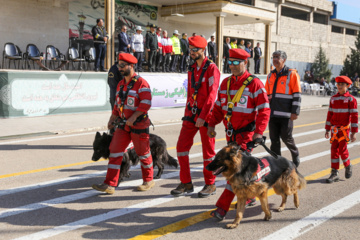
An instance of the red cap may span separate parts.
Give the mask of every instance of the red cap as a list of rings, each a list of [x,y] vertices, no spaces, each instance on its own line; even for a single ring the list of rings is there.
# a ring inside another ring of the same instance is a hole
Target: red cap
[[[128,53],[120,53],[118,59],[129,63],[132,64],[136,64],[138,62],[136,58],[137,57],[135,57],[132,55]]]
[[[243,59],[244,60],[248,59],[250,56],[251,55],[244,50],[242,49],[237,48],[239,49],[230,49],[229,52],[229,58]]]
[[[349,85],[353,84],[352,83],[352,82],[349,77],[345,76],[339,76],[335,78],[335,81],[338,83],[342,83],[340,82],[347,83]]]
[[[207,43],[206,39],[198,35],[194,36],[193,36],[188,39],[189,43],[189,45],[191,45],[195,47],[196,48],[206,48],[207,44]]]

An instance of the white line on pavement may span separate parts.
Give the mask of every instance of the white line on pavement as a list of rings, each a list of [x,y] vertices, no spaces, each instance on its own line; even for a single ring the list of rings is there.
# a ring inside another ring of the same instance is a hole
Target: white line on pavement
[[[330,219],[349,209],[355,205],[360,203],[360,190],[355,192],[327,206],[311,214],[306,217],[295,222],[267,236],[261,240],[287,240],[294,239],[307,232],[311,230]]]

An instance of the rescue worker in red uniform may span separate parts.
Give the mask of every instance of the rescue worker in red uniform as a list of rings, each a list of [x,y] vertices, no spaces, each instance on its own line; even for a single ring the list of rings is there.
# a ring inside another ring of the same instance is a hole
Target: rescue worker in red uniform
[[[269,124],[269,132],[271,143],[270,149],[278,155],[281,155],[281,146],[280,137],[289,150],[292,156],[292,160],[297,168],[300,163],[298,147],[297,149],[294,139],[292,135],[293,129],[293,121],[297,119],[300,113],[301,97],[300,77],[295,69],[291,69],[285,65],[287,57],[286,52],[279,50],[273,53],[273,64],[275,68],[268,76],[266,81],[265,88],[267,92],[270,103],[271,114]]]
[[[120,53],[118,65],[120,72],[124,77],[119,83],[117,87],[116,102],[108,123],[108,129],[114,128],[114,122],[118,123],[118,126],[114,133],[110,146],[110,154],[107,173],[104,183],[100,184],[94,184],[92,187],[96,190],[110,194],[113,194],[118,183],[120,168],[122,161],[124,152],[132,140],[136,152],[141,162],[141,168],[143,180],[143,184],[137,187],[137,191],[145,191],[151,189],[155,184],[153,180],[153,166],[152,157],[150,153],[149,136],[149,128],[150,122],[147,113],[151,106],[151,90],[149,85],[146,80],[136,74],[134,70],[134,66],[138,61],[133,55],[126,53]]]
[[[189,38],[189,44],[190,56],[195,62],[188,73],[188,84],[187,101],[185,109],[185,115],[183,118],[183,124],[177,144],[177,155],[180,167],[180,183],[177,188],[172,190],[171,194],[175,196],[180,196],[194,191],[190,173],[189,152],[193,144],[193,139],[196,133],[200,131],[203,155],[203,171],[205,182],[205,186],[198,194],[199,197],[208,197],[216,193],[215,176],[205,168],[214,158],[215,154],[215,139],[207,137],[207,122],[210,118],[219,85],[220,73],[216,65],[206,57],[204,54],[207,43],[206,39],[200,36],[194,36]]]
[[[228,64],[232,73],[230,77],[224,79],[220,86],[217,100],[215,104],[212,117],[209,122],[208,131],[209,137],[216,138],[215,125],[223,121],[226,131],[226,138],[229,143],[236,142],[244,152],[247,149],[246,144],[254,139],[261,138],[267,126],[270,115],[269,101],[263,83],[257,77],[247,72],[246,67],[250,56],[244,49],[230,49]],[[232,190],[231,186],[228,182],[225,189],[216,204],[217,208],[210,214],[220,220],[223,220],[228,210],[235,195]],[[255,202],[255,199],[249,199],[247,205]]]
[[[337,84],[338,93],[331,97],[325,128],[326,129],[325,138],[329,138],[329,133],[331,129],[331,137],[330,141],[331,145],[331,168],[332,168],[330,177],[326,181],[327,183],[331,183],[339,181],[338,170],[340,166],[340,157],[341,157],[345,170],[345,178],[349,179],[352,175],[352,168],[347,147],[347,143],[351,140],[353,143],[356,139],[356,134],[358,131],[358,117],[357,100],[351,95],[347,89],[353,83],[347,76],[338,76],[335,80]],[[351,130],[350,139],[349,136],[349,130]]]

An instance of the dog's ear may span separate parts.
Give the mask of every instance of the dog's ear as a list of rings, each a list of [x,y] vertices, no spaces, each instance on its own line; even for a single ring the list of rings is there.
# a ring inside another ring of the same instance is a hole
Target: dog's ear
[[[98,132],[96,132],[96,138],[101,137],[101,134]]]

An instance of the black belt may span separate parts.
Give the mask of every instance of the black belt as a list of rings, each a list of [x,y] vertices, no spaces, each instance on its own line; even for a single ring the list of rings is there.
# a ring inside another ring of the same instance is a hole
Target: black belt
[[[229,139],[228,144],[233,143],[233,142],[236,143],[236,135],[243,132],[251,132],[255,131],[255,126],[256,128],[255,120],[244,127],[240,128],[236,130],[227,128],[225,130],[227,136],[230,137],[230,141]]]

